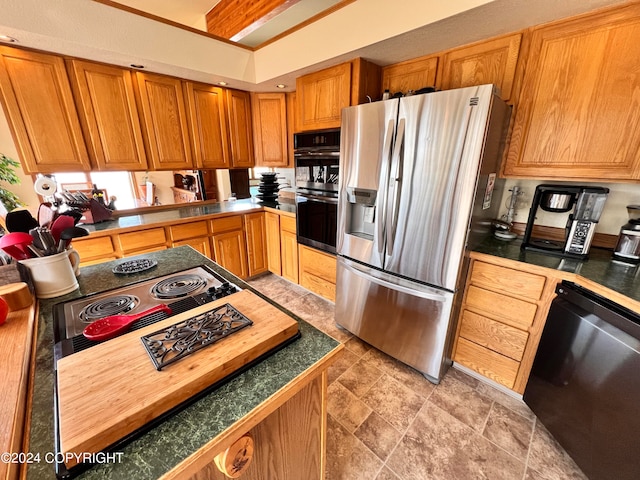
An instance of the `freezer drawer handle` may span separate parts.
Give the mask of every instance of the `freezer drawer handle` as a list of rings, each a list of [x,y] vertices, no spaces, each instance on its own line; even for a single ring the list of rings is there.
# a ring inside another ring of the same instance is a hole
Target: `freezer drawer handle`
[[[344,262],[340,263],[349,271],[365,279],[384,287],[407,294],[443,303],[447,302],[447,298],[443,295],[436,293],[429,292],[421,290],[417,290],[411,289],[389,281],[384,280],[378,277],[374,276],[376,271],[371,269],[361,269],[352,264]]]

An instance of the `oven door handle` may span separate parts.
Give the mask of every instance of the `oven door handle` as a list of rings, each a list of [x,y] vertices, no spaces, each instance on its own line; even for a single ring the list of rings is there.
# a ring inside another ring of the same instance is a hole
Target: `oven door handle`
[[[320,202],[336,204],[338,203],[338,198],[331,197],[313,194],[304,193],[300,192],[296,192],[296,195],[304,197],[309,199],[312,200],[320,201]]]

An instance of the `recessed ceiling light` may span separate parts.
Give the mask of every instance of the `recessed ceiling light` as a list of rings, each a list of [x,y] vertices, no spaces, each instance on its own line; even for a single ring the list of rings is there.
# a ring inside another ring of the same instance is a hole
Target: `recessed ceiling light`
[[[16,38],[5,35],[0,35],[0,41],[5,42],[11,43],[15,43],[19,41]]]
[[[282,89],[286,88],[286,85],[284,84],[278,84],[277,83],[276,88]]]
[[[228,84],[228,83],[224,81],[220,81],[219,80],[218,85],[223,86],[227,86]]]
[[[144,69],[145,67],[144,65],[138,64],[131,64],[129,65],[133,68],[140,69]]]

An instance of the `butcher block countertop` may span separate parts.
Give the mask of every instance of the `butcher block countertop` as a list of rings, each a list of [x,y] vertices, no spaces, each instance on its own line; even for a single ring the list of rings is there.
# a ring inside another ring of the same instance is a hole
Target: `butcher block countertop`
[[[275,410],[276,403],[293,394],[327,367],[342,348],[341,344],[260,294],[248,285],[190,247],[185,246],[143,255],[159,262],[156,268],[133,275],[119,276],[113,274],[112,269],[119,261],[108,262],[82,268],[79,279],[80,289],[67,295],[39,302],[39,317],[36,328],[36,353],[34,361],[31,413],[27,418],[28,430],[25,434],[29,442],[27,452],[40,455],[41,461],[26,465],[26,479],[40,479],[55,478],[53,465],[43,460],[54,451],[53,389],[54,385],[52,306],[57,303],[172,273],[205,264],[243,289],[297,320],[301,337],[219,387],[119,449],[118,461],[97,464],[79,475],[79,479],[131,479],[184,478],[189,465],[199,462],[203,451],[219,446],[223,449],[230,446],[232,436],[243,434]]]

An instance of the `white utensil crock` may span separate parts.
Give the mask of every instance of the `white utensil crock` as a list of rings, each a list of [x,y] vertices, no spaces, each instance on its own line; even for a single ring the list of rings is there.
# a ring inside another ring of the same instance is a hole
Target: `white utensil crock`
[[[57,297],[71,292],[79,287],[76,276],[79,272],[79,266],[80,260],[78,252],[73,249],[69,249],[57,254],[41,257],[22,260],[19,262],[28,268],[31,274],[34,284],[37,297],[45,299]]]

